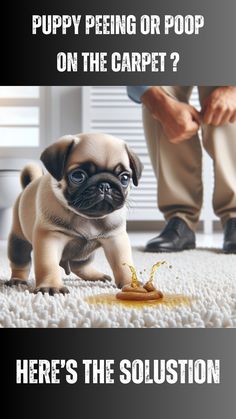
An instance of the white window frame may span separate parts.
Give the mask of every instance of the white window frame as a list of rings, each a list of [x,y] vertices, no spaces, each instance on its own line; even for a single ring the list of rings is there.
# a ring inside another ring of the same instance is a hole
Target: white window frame
[[[46,146],[48,142],[51,130],[50,129],[51,100],[50,99],[51,95],[50,88],[51,87],[39,86],[39,98],[0,98],[0,106],[19,107],[28,107],[37,106],[39,109],[39,146],[28,147],[22,146],[1,147],[0,143],[0,157],[8,157],[21,158],[38,159],[41,152]],[[30,127],[30,125],[21,125],[21,127]]]

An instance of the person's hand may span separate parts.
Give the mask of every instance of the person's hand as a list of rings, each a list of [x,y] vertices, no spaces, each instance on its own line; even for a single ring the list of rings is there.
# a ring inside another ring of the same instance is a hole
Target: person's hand
[[[149,110],[153,117],[160,122],[167,137],[170,142],[176,144],[189,139],[198,132],[200,124],[200,116],[196,109],[190,105],[173,99],[169,96],[159,87],[150,87],[142,96],[141,100]]]
[[[206,98],[201,112],[203,117],[203,122],[208,125],[218,126],[223,125],[228,123],[232,123],[236,122],[236,86],[227,86],[225,87],[221,87],[217,88]]]

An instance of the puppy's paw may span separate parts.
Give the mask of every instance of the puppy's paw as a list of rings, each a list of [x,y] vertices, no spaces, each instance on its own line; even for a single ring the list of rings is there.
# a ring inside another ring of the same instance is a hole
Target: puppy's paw
[[[56,288],[58,287],[47,287],[41,286],[43,287],[37,287],[34,291],[35,295],[36,294],[41,292],[43,294],[49,293],[47,294],[54,296],[56,294],[62,294],[64,295],[69,293],[69,292],[68,288],[64,286],[62,287]]]
[[[109,275],[103,274],[101,275],[97,275],[91,278],[88,279],[91,281],[97,282],[95,281],[108,282],[106,281],[111,282],[112,280],[112,279]]]
[[[5,285],[10,287],[22,285],[28,286],[27,281],[15,278],[11,278],[11,279],[5,282]]]
[[[116,283],[117,288],[121,289],[125,286],[131,285],[131,281],[130,280],[128,281],[123,281]]]
[[[106,281],[111,282],[112,280],[112,279],[109,275],[100,273],[101,272],[96,272],[91,275],[87,275],[83,274],[82,276],[80,273],[79,278],[84,280],[86,281],[97,282],[97,281],[108,282]]]
[[[99,279],[103,282],[107,282],[105,281],[112,282],[112,280],[111,276],[110,276],[106,274],[105,275],[104,273],[103,278]]]

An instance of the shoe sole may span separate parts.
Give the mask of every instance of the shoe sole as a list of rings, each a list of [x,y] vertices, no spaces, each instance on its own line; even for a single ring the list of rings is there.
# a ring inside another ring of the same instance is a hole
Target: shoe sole
[[[144,252],[153,253],[170,253],[181,252],[187,250],[192,250],[196,248],[196,245],[190,245],[188,246],[187,246],[181,249],[171,250],[168,248],[162,248],[153,250],[144,248]]]

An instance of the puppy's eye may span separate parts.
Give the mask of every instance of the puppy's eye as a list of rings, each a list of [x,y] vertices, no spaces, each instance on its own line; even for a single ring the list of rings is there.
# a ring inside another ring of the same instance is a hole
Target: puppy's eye
[[[87,177],[87,175],[81,170],[77,170],[72,172],[69,174],[69,177],[70,181],[76,184],[80,184],[84,182]]]
[[[130,177],[129,173],[121,173],[119,177],[121,184],[125,187],[127,187],[128,186],[130,181]]]

